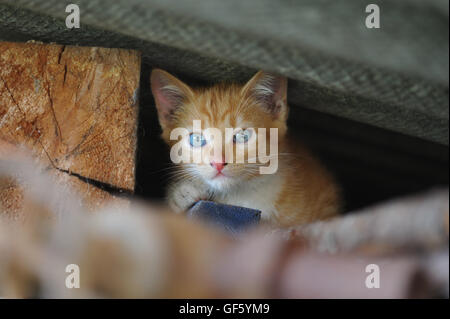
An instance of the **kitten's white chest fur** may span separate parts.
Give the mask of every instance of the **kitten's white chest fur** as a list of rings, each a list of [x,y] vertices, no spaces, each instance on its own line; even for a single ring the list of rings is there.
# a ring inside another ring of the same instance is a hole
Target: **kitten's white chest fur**
[[[215,193],[214,200],[221,203],[255,209],[261,210],[261,218],[268,221],[278,214],[275,205],[275,204],[282,186],[282,177],[277,174],[272,175],[261,175],[247,181],[241,183],[232,188],[225,191],[216,191]]]

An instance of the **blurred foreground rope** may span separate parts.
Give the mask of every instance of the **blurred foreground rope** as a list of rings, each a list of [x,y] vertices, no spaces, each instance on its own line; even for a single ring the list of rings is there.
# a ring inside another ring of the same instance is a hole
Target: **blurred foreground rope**
[[[359,211],[330,221],[314,223],[303,227],[294,228],[288,231],[289,235],[294,237],[298,235],[306,240],[310,246],[322,251],[333,252],[345,252],[359,250],[366,252],[386,252],[404,250],[420,250],[424,251],[435,248],[439,248],[448,243],[449,237],[449,189],[431,191],[425,194],[398,199]]]
[[[389,298],[448,297],[449,276],[448,233],[448,191],[437,191],[415,197],[397,200],[354,214],[300,228],[270,232],[263,228],[254,229],[237,240],[233,240],[221,233],[168,211],[163,207],[135,202],[129,207],[113,205],[95,213],[90,212],[80,204],[79,196],[66,185],[51,182],[51,177],[40,171],[22,154],[13,159],[11,152],[7,160],[0,158],[0,178],[13,178],[23,186],[24,220],[9,220],[0,206],[0,297],[39,298],[200,298],[222,297],[237,298]],[[75,263],[80,269],[80,289],[69,289],[64,285],[67,277],[66,266]],[[379,288],[372,288],[377,282],[378,273]]]

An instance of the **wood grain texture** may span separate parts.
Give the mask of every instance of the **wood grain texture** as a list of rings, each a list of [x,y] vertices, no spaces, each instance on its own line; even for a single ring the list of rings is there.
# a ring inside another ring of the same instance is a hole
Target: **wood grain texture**
[[[89,208],[96,209],[116,197],[110,193],[132,193],[134,189],[135,175],[135,160],[138,94],[140,71],[140,53],[130,50],[68,46],[49,44],[0,42],[0,139],[6,143],[30,149],[32,154],[56,176],[58,181],[69,184],[80,193]],[[7,156],[8,152],[4,151],[2,156]]]

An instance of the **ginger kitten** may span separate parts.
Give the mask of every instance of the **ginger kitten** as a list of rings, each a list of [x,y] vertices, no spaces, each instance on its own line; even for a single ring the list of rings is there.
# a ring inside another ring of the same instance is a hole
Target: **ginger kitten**
[[[288,227],[331,217],[339,212],[339,192],[334,180],[315,158],[302,145],[295,143],[286,137],[288,112],[287,99],[287,78],[260,71],[243,86],[235,84],[219,84],[209,88],[194,89],[163,70],[155,69],[151,75],[151,87],[156,104],[163,139],[172,149],[176,146],[189,146],[191,162],[175,164],[174,173],[175,178],[168,189],[168,201],[172,209],[178,212],[183,212],[201,199],[262,210],[261,218],[275,226]],[[226,154],[225,148],[245,153],[245,162],[237,162],[237,155],[230,161]],[[262,174],[260,168],[269,165],[268,160],[274,160],[276,169],[272,174]],[[171,132],[178,128],[184,128],[189,132],[178,139],[170,139]],[[221,140],[213,138],[204,132],[210,128],[218,128],[222,134]],[[278,143],[270,146],[270,128],[277,128]],[[202,162],[191,163],[196,153],[202,155]],[[194,120],[200,120],[202,132],[194,129]],[[259,156],[260,147],[265,147],[267,156]],[[275,151],[277,145],[278,153],[267,155],[272,147]],[[261,128],[266,128],[266,133],[259,134]],[[227,135],[226,128],[230,128],[232,133]],[[220,152],[214,152],[218,147]]]

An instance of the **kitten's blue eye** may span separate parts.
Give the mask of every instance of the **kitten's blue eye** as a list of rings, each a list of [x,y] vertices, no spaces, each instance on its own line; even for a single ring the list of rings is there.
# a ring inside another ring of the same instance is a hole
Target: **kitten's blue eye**
[[[252,132],[250,129],[246,129],[238,132],[233,136],[233,141],[236,143],[247,143],[250,138],[252,134]]]
[[[206,144],[206,140],[202,134],[196,133],[191,133],[189,139],[190,145],[194,147],[202,147]]]

